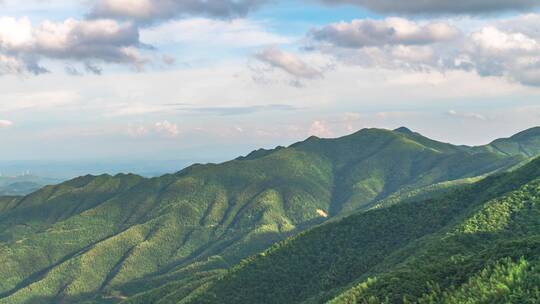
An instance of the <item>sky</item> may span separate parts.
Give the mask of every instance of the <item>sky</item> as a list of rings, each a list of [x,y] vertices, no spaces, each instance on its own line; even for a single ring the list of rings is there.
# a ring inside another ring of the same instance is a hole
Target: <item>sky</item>
[[[21,160],[43,161],[134,160],[225,160],[261,147],[269,148],[302,140],[310,136],[339,137],[367,127],[390,128],[405,126],[432,138],[457,144],[480,145],[540,124],[540,0],[295,0],[0,0],[0,161]]]

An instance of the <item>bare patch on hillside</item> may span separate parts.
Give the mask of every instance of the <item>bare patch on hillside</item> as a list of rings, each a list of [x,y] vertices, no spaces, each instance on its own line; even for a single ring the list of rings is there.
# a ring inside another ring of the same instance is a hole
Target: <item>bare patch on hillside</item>
[[[325,211],[321,209],[317,209],[317,213],[321,216],[327,218],[328,216],[328,215]]]

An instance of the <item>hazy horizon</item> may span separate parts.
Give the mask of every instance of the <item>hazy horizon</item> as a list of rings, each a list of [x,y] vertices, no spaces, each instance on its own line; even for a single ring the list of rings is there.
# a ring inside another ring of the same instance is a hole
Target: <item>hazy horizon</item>
[[[133,158],[108,158],[64,159],[24,159],[0,160],[0,176],[19,176],[30,175],[51,178],[56,178],[62,180],[88,174],[94,175],[105,174],[131,173],[149,177],[155,177],[165,174],[178,172],[184,168],[197,163],[219,163],[231,160],[238,157],[246,155],[255,150],[262,149],[273,149],[279,146],[288,146],[296,142],[305,140],[306,138],[297,141],[288,143],[278,143],[274,145],[241,148],[233,149],[228,151],[220,150],[221,155],[171,159]],[[510,137],[518,132],[498,137],[490,138],[485,141],[473,146],[479,146],[491,143],[497,139]],[[343,136],[350,135],[363,129],[344,134]],[[447,142],[456,145],[463,145],[462,143]],[[411,129],[411,131],[423,134],[417,130]],[[391,127],[387,130],[394,130]],[[407,128],[407,126],[400,126]]]
[[[64,0],[28,1],[2,0],[0,4],[0,126],[0,160],[27,159],[222,159],[257,149],[289,144],[310,136],[337,137],[365,127],[394,128],[404,125],[431,138],[456,144],[479,145],[540,124],[540,74],[536,63],[540,60],[539,7],[534,1],[496,2],[475,1],[455,7],[424,1],[395,6],[389,1],[251,1],[210,1],[200,5],[188,5],[183,2],[136,0],[129,9],[118,0],[68,1]]]

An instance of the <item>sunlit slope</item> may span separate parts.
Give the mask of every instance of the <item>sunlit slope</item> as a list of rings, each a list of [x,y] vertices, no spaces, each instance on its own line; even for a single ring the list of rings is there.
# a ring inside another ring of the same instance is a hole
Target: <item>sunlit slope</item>
[[[524,131],[517,134],[513,136],[508,138],[498,139],[494,141],[490,144],[480,148],[485,148],[492,152],[500,153],[506,155],[524,155],[522,156],[532,157],[537,155],[540,144],[540,127],[536,127]]]
[[[81,296],[106,290],[149,274],[173,269],[185,263],[219,253],[229,263],[235,263],[239,258],[257,252],[294,231],[298,226],[320,218],[317,209],[327,209],[329,204],[331,177],[325,170],[325,164],[316,158],[291,151],[283,152],[255,162],[234,162],[221,165],[195,166],[177,174],[148,180],[133,176],[114,176],[86,177],[40,191],[20,200],[18,207],[2,215],[2,225],[7,228],[1,236],[4,241],[0,253],[5,265],[1,270],[4,298],[0,302],[11,303],[24,302],[33,297],[75,299]]]
[[[195,295],[227,269],[249,256],[262,251],[276,242],[339,215],[370,209],[383,199],[428,188],[433,184],[481,175],[511,167],[525,160],[525,156],[499,153],[437,142],[403,128],[395,131],[368,129],[337,139],[321,139],[313,137],[287,148],[257,151],[245,157],[218,165],[195,165],[175,174],[149,179],[134,175],[100,176],[84,176],[56,186],[49,186],[23,198],[0,198],[0,260],[4,262],[0,270],[0,303],[37,303],[80,302],[91,299],[102,302],[117,302],[128,298],[141,303],[152,303],[158,300],[172,302]]]
[[[390,131],[375,129],[366,129],[346,137],[335,139],[323,139],[311,138],[306,141],[292,146],[297,149],[320,155],[331,161],[335,178],[334,183],[335,189],[331,208],[332,214],[366,208],[371,204],[405,188],[418,188],[439,182],[481,175],[508,167],[524,159],[521,155],[504,156],[497,153],[478,151],[474,148],[452,145],[431,140],[407,129],[401,128],[396,131]]]
[[[354,215],[333,223],[326,224],[279,243],[267,251],[244,261],[221,279],[213,283],[188,303],[317,303],[329,301],[333,303],[400,303],[404,302],[435,303],[518,303],[535,303],[540,301],[539,285],[540,271],[540,158],[514,172],[490,177],[471,185],[466,185],[447,194],[430,200],[406,203]]]

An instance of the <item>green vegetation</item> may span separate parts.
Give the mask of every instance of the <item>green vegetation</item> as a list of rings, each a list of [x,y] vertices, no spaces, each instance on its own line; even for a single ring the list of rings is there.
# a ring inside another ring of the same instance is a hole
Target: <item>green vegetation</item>
[[[194,165],[177,173],[149,179],[130,174],[85,176],[54,186],[49,186],[24,197],[0,197],[0,303],[281,303],[333,301],[395,300],[409,297],[413,299],[451,299],[467,293],[465,281],[487,277],[502,281],[514,267],[522,267],[524,275],[534,276],[536,257],[524,249],[513,256],[503,254],[491,262],[485,254],[498,246],[512,246],[502,231],[523,231],[514,241],[526,243],[532,251],[537,247],[533,235],[535,214],[521,211],[535,209],[534,200],[520,199],[534,195],[533,180],[539,176],[534,162],[507,174],[501,174],[479,181],[479,177],[517,167],[526,162],[530,152],[540,152],[540,144],[535,147],[535,136],[528,134],[523,141],[524,149],[502,151],[491,146],[477,147],[456,146],[431,140],[407,129],[392,130],[367,129],[339,139],[311,138],[286,148],[256,151],[245,157],[221,164]],[[457,253],[451,258],[463,263],[452,268],[440,248],[454,245]],[[442,265],[418,263],[432,249]],[[445,271],[411,272],[430,265],[445,267]],[[450,279],[457,268],[468,271]],[[419,278],[401,277],[408,270]],[[481,241],[478,246],[466,247],[476,241]],[[521,144],[522,136],[511,140]]]
[[[486,150],[506,155],[521,155],[529,157],[535,157],[538,153],[538,147],[540,144],[540,127],[536,127],[524,131],[517,134],[509,138],[499,139],[486,146],[482,147],[478,147],[477,149],[482,150]]]
[[[419,300],[420,303],[537,303],[540,299],[540,264],[538,259],[534,259],[530,262],[523,257],[514,262],[511,258],[505,258],[498,262],[485,268],[477,274],[471,277],[468,281],[457,288],[453,286],[443,293],[438,285],[430,287],[430,292]]]
[[[540,300],[537,282],[540,277],[538,262],[540,258],[540,159],[513,172],[489,177],[474,184],[463,186],[437,198],[423,201],[397,204],[390,207],[357,214],[313,229],[281,242],[261,254],[245,260],[220,279],[211,284],[205,292],[188,303],[317,303],[329,301],[336,303],[536,303]]]

